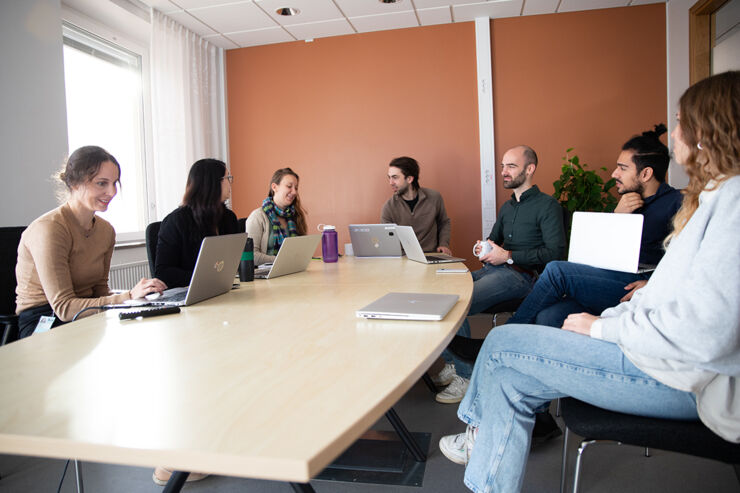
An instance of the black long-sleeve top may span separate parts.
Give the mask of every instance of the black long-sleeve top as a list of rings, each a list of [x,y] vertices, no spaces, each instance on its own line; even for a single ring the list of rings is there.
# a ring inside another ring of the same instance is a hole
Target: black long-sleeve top
[[[162,222],[159,232],[155,262],[155,276],[161,280],[170,288],[180,287],[189,285],[203,238],[212,235],[205,234],[199,230],[195,222],[191,209],[186,206],[181,206],[166,216]],[[218,225],[218,235],[238,233],[239,228],[236,216],[232,211],[224,207],[224,212]]]

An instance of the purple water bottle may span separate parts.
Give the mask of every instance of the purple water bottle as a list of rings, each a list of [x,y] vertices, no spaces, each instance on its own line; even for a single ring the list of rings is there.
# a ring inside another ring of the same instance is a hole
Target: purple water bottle
[[[322,255],[324,263],[330,263],[337,262],[338,258],[338,236],[334,225],[323,225],[322,242]]]

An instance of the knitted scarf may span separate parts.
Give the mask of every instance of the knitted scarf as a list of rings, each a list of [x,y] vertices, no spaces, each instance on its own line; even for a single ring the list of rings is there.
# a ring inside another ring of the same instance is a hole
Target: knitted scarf
[[[271,224],[268,240],[267,255],[276,255],[283,241],[287,237],[297,236],[295,217],[295,208],[292,204],[284,209],[280,209],[274,202],[272,197],[266,197],[262,204],[262,209],[267,216]],[[286,219],[287,223],[287,232],[282,227],[278,217],[282,217]]]

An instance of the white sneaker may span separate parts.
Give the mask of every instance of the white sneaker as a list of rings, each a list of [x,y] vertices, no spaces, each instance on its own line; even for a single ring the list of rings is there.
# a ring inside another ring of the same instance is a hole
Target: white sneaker
[[[449,385],[442,391],[435,395],[435,400],[438,402],[447,404],[451,404],[460,402],[464,396],[467,390],[470,381],[457,375],[455,375]]]
[[[454,435],[445,436],[440,439],[439,446],[440,450],[448,459],[457,464],[466,465],[469,461],[470,457],[477,435],[477,428],[468,425],[465,433]]]
[[[441,371],[436,375],[431,378],[434,384],[439,387],[443,387],[449,385],[453,379],[456,374],[455,366],[454,363],[445,363],[445,364]]]

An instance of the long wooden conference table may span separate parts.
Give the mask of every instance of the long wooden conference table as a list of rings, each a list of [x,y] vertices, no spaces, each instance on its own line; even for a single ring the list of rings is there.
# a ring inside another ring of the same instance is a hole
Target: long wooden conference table
[[[467,313],[473,288],[470,274],[436,274],[436,267],[402,259],[359,259],[346,256],[333,265],[314,260],[305,272],[270,280],[242,283],[239,289],[183,309],[179,314],[120,322],[115,311],[105,312],[0,348],[0,452],[140,466],[164,465],[179,470],[283,481],[305,485],[358,438],[418,381],[447,345]],[[450,313],[440,322],[368,320],[356,318],[355,311],[390,291],[450,293],[461,297]]]

